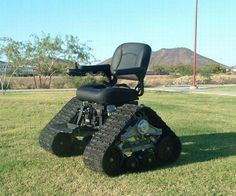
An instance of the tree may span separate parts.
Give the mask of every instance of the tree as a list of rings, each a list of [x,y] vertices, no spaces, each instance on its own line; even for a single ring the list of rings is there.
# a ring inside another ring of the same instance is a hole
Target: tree
[[[171,69],[169,65],[154,65],[153,68],[154,73],[158,75],[169,75],[170,73],[170,69]]]
[[[176,75],[180,75],[183,76],[188,75],[192,75],[192,66],[190,65],[179,64],[179,65],[172,66],[171,68],[171,72]]]
[[[80,43],[79,37],[71,35],[66,35],[63,47],[64,55],[64,59],[73,64],[74,63],[76,62],[80,64],[81,63],[89,64],[90,63],[94,61],[95,61],[95,59],[93,55],[91,54],[92,48],[88,46],[88,43]]]
[[[50,88],[51,84],[52,78],[56,73],[65,73],[66,68],[67,68],[76,62],[88,64],[95,60],[94,56],[91,53],[92,49],[88,45],[88,43],[81,43],[77,36],[67,35],[63,39],[59,36],[52,37],[50,34],[42,34],[42,36],[32,35],[29,41],[25,42],[19,42],[14,40],[10,38],[0,38],[0,58],[6,59],[7,64],[1,64],[0,71],[0,79],[1,89],[3,93],[9,88],[10,82],[12,78],[17,71],[20,66],[29,65],[33,66],[33,72],[35,88],[39,88],[46,87]],[[11,71],[10,75],[11,76],[7,77],[9,69]],[[36,78],[36,77],[40,78],[38,84]]]
[[[28,41],[26,44],[26,51],[25,49],[26,55],[27,63],[33,66],[34,74],[34,80],[35,88],[39,88],[46,87],[46,83],[49,78],[48,87],[50,88],[52,76],[56,71],[55,67],[57,66],[57,59],[59,59],[61,54],[62,54],[62,49],[61,47],[63,42],[61,38],[57,35],[54,39],[48,33],[47,35],[43,34],[41,38],[36,35],[32,35],[32,40]],[[39,84],[37,84],[36,80],[36,76],[40,77],[39,78]],[[43,81],[42,77],[45,77]]]
[[[162,75],[170,75],[168,74],[177,75],[191,75],[192,73],[192,66],[190,65],[178,64],[180,65],[164,65],[160,64],[158,65],[154,65],[153,68],[153,72],[154,70],[155,74]]]
[[[82,63],[89,63],[91,59],[94,59],[90,52],[91,52],[91,48],[87,46],[87,43],[80,43],[78,37],[70,35],[68,35],[63,39],[59,36],[53,37],[49,34],[42,34],[42,38],[35,35],[32,36],[33,39],[27,42],[26,47],[26,54],[28,62],[33,66],[34,72],[34,79],[35,87],[38,88],[46,87],[50,88],[52,78],[55,73],[63,72],[69,66],[75,62]],[[37,75],[39,78],[39,83],[37,86],[36,77]]]
[[[22,66],[25,59],[24,52],[24,45],[22,42],[14,41],[13,39],[9,38],[1,38],[0,41],[0,57],[6,59],[7,63],[3,64],[2,65],[0,71],[1,69],[0,76],[0,80],[1,90],[3,94],[5,94],[7,89],[8,89],[11,81],[14,75],[20,66]],[[9,77],[6,76],[9,75]]]
[[[226,68],[222,66],[219,64],[211,64],[213,65],[209,65],[201,66],[197,67],[197,71],[200,73],[205,76],[209,76],[213,74],[225,73],[226,72]]]

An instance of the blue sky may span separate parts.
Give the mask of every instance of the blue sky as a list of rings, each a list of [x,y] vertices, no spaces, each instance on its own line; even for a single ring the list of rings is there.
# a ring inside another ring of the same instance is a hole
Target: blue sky
[[[111,56],[118,45],[124,42],[144,42],[150,45],[154,51],[162,48],[185,47],[193,49],[194,21],[194,0],[1,0],[0,3],[0,36],[6,36],[11,37],[17,40],[27,40],[30,34],[41,34],[41,32],[49,33],[53,35],[61,35],[70,34],[77,35],[83,41],[92,40],[90,46],[94,49],[93,53],[97,59],[103,60]],[[236,0],[199,0],[199,20],[198,43],[198,53],[230,66],[236,65]]]

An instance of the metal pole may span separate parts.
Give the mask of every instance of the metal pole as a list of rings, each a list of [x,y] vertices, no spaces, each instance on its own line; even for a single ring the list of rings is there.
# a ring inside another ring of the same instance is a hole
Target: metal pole
[[[193,73],[193,87],[197,87],[196,80],[196,68],[197,64],[196,66],[197,62],[197,31],[198,15],[198,0],[195,0],[195,25],[194,40],[194,58]]]

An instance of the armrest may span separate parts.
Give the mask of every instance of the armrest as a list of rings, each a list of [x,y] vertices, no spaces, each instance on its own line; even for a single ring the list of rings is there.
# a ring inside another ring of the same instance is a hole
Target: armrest
[[[140,67],[133,67],[135,68],[130,68],[118,70],[117,70],[113,73],[118,76],[119,75],[123,75],[136,74],[134,75],[144,74],[145,72],[144,68]]]
[[[107,75],[107,76],[111,75],[110,70],[110,65],[108,64],[102,64],[100,65],[88,65],[90,66],[83,65],[78,67],[74,69],[68,69],[67,74],[71,76],[85,76],[87,72],[88,73],[92,73],[94,74],[98,73],[102,73],[101,72]]]
[[[108,64],[102,64],[100,65],[88,65],[90,66],[83,65],[78,68],[79,69],[80,69],[85,72],[92,72],[96,73],[99,72],[103,72],[110,71],[110,65]]]

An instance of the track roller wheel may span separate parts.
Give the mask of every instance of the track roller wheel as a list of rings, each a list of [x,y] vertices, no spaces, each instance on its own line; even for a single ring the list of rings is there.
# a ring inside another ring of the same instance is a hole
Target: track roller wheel
[[[134,172],[138,170],[140,165],[138,158],[137,158],[134,156],[129,156],[131,157],[127,157],[125,161],[125,169],[130,172]]]
[[[154,153],[155,152],[143,152],[142,157],[142,165],[146,168],[151,168],[155,166],[156,162],[156,157]]]
[[[108,148],[102,160],[102,167],[104,172],[109,176],[115,176],[119,175],[122,171],[122,166],[123,160],[124,158],[122,153],[118,147],[113,146],[113,147]]]
[[[165,164],[173,162],[178,159],[179,156],[181,152],[181,145],[180,141],[177,136],[173,135],[168,135],[164,137],[160,139],[161,140],[157,143],[156,150],[156,154],[157,162],[162,165],[163,164]]]
[[[72,142],[72,138],[71,134],[67,133],[66,133],[61,132],[57,134],[54,139],[52,143],[52,147],[51,147],[54,154],[58,156],[66,156],[70,153],[71,153]]]
[[[78,140],[77,138],[73,137],[72,140],[72,146],[73,144],[72,149],[74,155],[82,155],[87,145],[90,141],[92,137],[88,136],[90,137],[86,137],[82,139],[84,140]]]

